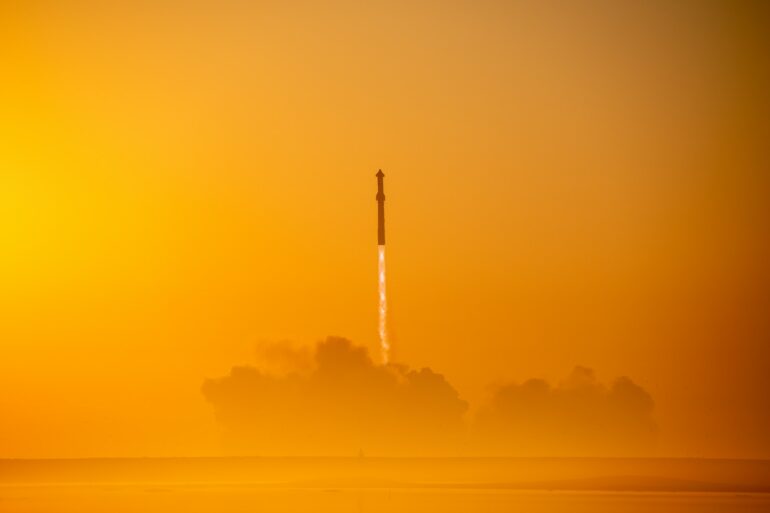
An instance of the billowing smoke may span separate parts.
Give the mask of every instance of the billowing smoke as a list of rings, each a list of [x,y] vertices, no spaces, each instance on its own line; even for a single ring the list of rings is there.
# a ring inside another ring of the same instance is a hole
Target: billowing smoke
[[[509,384],[496,389],[490,403],[478,412],[474,428],[475,441],[482,452],[522,456],[616,456],[649,455],[653,449],[657,430],[652,416],[653,400],[645,390],[626,377],[617,378],[609,386],[599,382],[591,369],[576,367],[568,378],[554,387],[541,379],[531,379],[521,384]]]
[[[234,367],[227,377],[205,381],[203,388],[204,396],[214,407],[217,418],[224,430],[225,441],[232,452],[243,454],[270,455],[355,455],[361,450],[368,454],[390,455],[435,454],[456,454],[465,438],[463,418],[467,405],[443,376],[425,368],[418,371],[397,365],[378,365],[372,362],[365,348],[353,346],[347,339],[329,337],[314,348],[312,370],[303,373],[302,369],[278,375],[268,373],[254,367]],[[303,361],[304,356],[289,356],[290,347],[284,345],[276,353],[282,361]]]
[[[385,245],[378,245],[378,277],[379,319],[378,330],[383,363],[388,364],[390,355],[390,345],[388,340],[387,325],[387,304],[386,281]]]
[[[223,440],[231,453],[261,455],[354,455],[361,451],[370,455],[402,456],[421,455],[602,456],[651,455],[656,437],[652,399],[646,391],[625,376],[607,384],[600,382],[589,368],[577,367],[565,381],[553,386],[540,378],[497,387],[488,401],[473,416],[466,418],[467,404],[445,377],[429,369],[413,370],[403,365],[374,363],[366,350],[342,338],[330,337],[311,348],[283,343],[259,346],[260,366],[234,367],[226,377],[205,381],[202,392],[210,403],[223,430]]]

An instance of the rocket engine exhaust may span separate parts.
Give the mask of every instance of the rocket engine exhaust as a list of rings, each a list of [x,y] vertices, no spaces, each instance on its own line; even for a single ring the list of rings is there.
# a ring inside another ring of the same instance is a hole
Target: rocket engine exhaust
[[[379,316],[378,330],[383,362],[386,365],[389,361],[390,345],[388,340],[387,327],[387,305],[386,282],[385,247],[385,237],[384,204],[385,199],[384,190],[384,173],[380,169],[377,174],[378,184],[378,192],[376,198],[378,205],[378,290],[379,306],[378,310]]]
[[[386,282],[385,245],[378,245],[378,282],[379,304],[379,320],[378,329],[382,354],[383,363],[387,364],[389,360],[390,345],[388,340],[387,331],[387,305]]]

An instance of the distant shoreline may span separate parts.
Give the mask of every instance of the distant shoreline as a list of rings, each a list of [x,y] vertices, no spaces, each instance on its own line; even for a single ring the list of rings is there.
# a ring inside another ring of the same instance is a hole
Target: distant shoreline
[[[227,485],[277,489],[414,489],[600,492],[719,493],[770,493],[770,460],[709,459],[705,458],[515,458],[497,457],[405,458],[383,457],[253,457],[221,457],[0,459],[0,486],[45,485],[49,486],[82,485],[137,485],[192,486]]]
[[[386,460],[449,461],[453,460],[464,461],[574,461],[663,461],[753,462],[770,463],[770,458],[732,458],[710,457],[629,457],[546,456],[389,456],[273,456],[246,455],[242,456],[113,456],[77,457],[0,457],[0,463],[7,462],[47,462],[70,461],[144,461],[148,460],[161,461],[180,460],[184,461],[193,460],[339,460]]]

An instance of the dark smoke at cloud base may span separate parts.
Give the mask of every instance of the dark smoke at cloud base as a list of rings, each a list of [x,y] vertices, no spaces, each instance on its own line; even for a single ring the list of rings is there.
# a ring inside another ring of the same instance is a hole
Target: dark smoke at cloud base
[[[205,381],[202,393],[211,404],[222,428],[224,445],[228,453],[273,456],[348,456],[362,453],[375,456],[449,456],[477,454],[523,456],[571,456],[644,455],[652,451],[656,429],[652,417],[653,402],[648,393],[627,378],[620,378],[607,387],[597,381],[592,371],[578,366],[567,381],[554,387],[541,380],[529,380],[520,385],[510,384],[496,388],[490,402],[479,409],[477,415],[467,420],[468,405],[443,376],[426,367],[418,371],[400,364],[380,365],[373,362],[366,349],[339,337],[329,337],[310,351],[284,343],[260,350],[263,357],[278,359],[280,365],[266,365],[270,372],[250,366],[234,367],[226,377]]]

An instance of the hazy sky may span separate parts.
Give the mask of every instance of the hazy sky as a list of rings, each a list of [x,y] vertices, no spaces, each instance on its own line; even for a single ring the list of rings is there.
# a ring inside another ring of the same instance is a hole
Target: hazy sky
[[[376,170],[386,172],[389,300],[395,360],[443,373],[474,412],[494,385],[540,377],[556,383],[578,364],[593,368],[602,380],[628,375],[654,398],[660,455],[770,457],[770,127],[769,9],[761,2],[506,2],[502,1],[388,2],[93,2],[73,0],[0,5],[0,457],[217,454],[219,429],[200,390],[204,379],[225,375],[233,364],[258,363],[257,344],[286,339],[305,346],[331,335],[342,335],[377,352]]]

